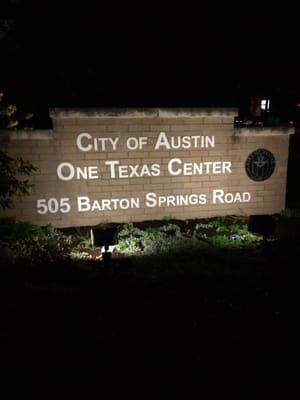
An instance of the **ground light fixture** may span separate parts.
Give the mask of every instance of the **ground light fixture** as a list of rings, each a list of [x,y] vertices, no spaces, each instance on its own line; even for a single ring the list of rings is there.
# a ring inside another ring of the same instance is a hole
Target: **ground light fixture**
[[[104,228],[100,226],[96,226],[91,229],[91,233],[92,241],[94,246],[104,248],[103,257],[103,261],[105,266],[108,266],[110,262],[112,256],[112,252],[110,250],[109,252],[109,247],[118,243],[118,235],[117,228]]]

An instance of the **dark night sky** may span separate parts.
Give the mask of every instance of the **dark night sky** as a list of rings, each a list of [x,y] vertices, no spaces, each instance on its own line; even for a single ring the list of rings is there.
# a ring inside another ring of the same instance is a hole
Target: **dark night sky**
[[[159,3],[124,4],[112,3],[108,6],[99,1],[97,7],[93,2],[83,1],[61,2],[21,1],[3,1],[9,5],[2,9],[2,15],[12,17],[15,22],[15,28],[2,48],[1,67],[2,89],[13,99],[37,110],[47,110],[49,106],[185,106],[236,105],[239,94],[246,92],[281,91],[296,96],[299,89],[298,77],[300,64],[297,58],[297,22],[292,17],[298,15],[291,9],[285,10],[280,6],[272,5],[272,11],[252,2],[250,11],[244,3],[238,6],[198,3],[198,7],[174,3],[166,7]]]

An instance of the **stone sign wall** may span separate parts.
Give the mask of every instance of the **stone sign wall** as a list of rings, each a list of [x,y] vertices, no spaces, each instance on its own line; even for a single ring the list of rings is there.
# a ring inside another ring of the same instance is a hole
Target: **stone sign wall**
[[[42,225],[50,223],[57,227],[86,226],[111,222],[126,222],[170,218],[183,219],[202,218],[232,214],[236,215],[269,214],[278,212],[285,207],[285,198],[289,137],[294,129],[285,127],[267,128],[234,128],[233,122],[238,110],[228,109],[116,109],[88,110],[55,109],[50,112],[53,123],[53,130],[28,132],[16,131],[9,133],[8,153],[31,161],[39,168],[32,178],[34,188],[30,196],[14,199],[14,208],[1,213],[1,217],[8,216]]]

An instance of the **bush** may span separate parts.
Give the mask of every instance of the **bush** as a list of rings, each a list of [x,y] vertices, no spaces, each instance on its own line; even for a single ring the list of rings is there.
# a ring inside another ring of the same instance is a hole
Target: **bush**
[[[213,220],[206,224],[201,223],[196,225],[194,232],[194,236],[199,239],[205,240],[205,241],[214,246],[224,248],[245,248],[252,247],[257,245],[260,239],[258,236],[248,231],[248,225],[230,224],[226,225],[224,221],[223,225],[217,218],[217,221]]]
[[[294,218],[300,218],[300,210],[298,209],[293,209],[287,208],[283,210],[282,211],[280,214],[282,216]]]
[[[185,237],[181,231],[180,227],[174,224],[169,224],[158,227],[153,227],[143,230],[136,227],[132,224],[125,224],[118,235],[119,241],[117,246],[117,250],[122,253],[133,254],[141,254],[148,255],[168,252],[173,249],[181,245]]]
[[[256,246],[259,240],[259,237],[249,232],[247,225],[237,224],[227,224],[218,217],[207,222],[200,222],[191,230],[185,230],[180,228],[177,224],[171,223],[163,225],[159,227],[152,227],[143,230],[131,224],[125,224],[119,232],[119,242],[116,249],[121,253],[146,255],[159,254],[189,249],[209,245],[221,248],[246,248]]]
[[[0,222],[0,231],[1,237],[0,246],[2,259],[4,258],[13,263],[21,261],[25,261],[28,263],[35,264],[46,261],[51,262],[63,259],[68,258],[73,245],[71,236],[67,236],[55,229],[50,224],[44,227],[40,227],[26,222],[16,222],[5,220]]]

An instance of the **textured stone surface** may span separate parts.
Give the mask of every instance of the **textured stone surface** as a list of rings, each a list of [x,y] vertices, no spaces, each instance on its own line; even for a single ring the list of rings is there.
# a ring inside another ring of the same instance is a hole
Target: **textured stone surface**
[[[99,223],[136,221],[167,218],[190,219],[233,214],[237,215],[270,214],[278,212],[285,207],[285,198],[289,137],[293,128],[234,128],[233,123],[237,110],[228,109],[165,109],[81,110],[55,109],[50,111],[53,119],[53,131],[14,132],[9,134],[10,138],[8,149],[9,153],[32,161],[38,168],[32,179],[35,186],[30,196],[14,200],[15,208],[1,213],[1,217],[6,216],[43,225],[50,223],[57,227],[94,225]],[[276,161],[275,171],[269,179],[259,182],[251,180],[246,174],[245,163],[249,154],[259,148],[267,149],[273,153]],[[168,163],[173,159],[179,159],[186,164],[230,161],[232,173],[218,174],[195,174],[171,176],[168,170]],[[168,138],[182,136],[214,136],[215,147],[170,149],[162,148],[154,149],[159,133],[164,131]],[[130,199],[140,199],[139,208],[78,212],[78,197],[88,197],[93,200]],[[110,167],[104,163],[118,160],[120,166],[133,165],[159,165],[160,171],[159,176],[155,176],[112,178]],[[158,196],[195,195],[205,195],[207,200],[205,204],[174,205],[155,207],[147,207],[144,200],[148,193],[154,193]],[[65,162],[81,168],[94,167],[98,172],[99,179],[73,179],[69,181],[61,181],[56,173],[58,165]],[[80,151],[76,145],[76,137],[83,132],[89,133],[93,139],[83,141],[85,146],[95,139],[109,138],[118,142],[115,151],[108,141],[105,148],[97,151]],[[251,201],[224,204],[212,203],[213,193],[216,189],[234,194],[247,192],[251,193]],[[55,204],[50,202],[51,212],[42,215],[37,212],[37,200],[43,199],[48,206],[49,199],[55,199],[59,202],[67,197],[71,208],[69,213],[55,212]],[[128,137],[138,141],[140,136],[147,138],[147,144],[140,149],[129,150],[127,144]]]

